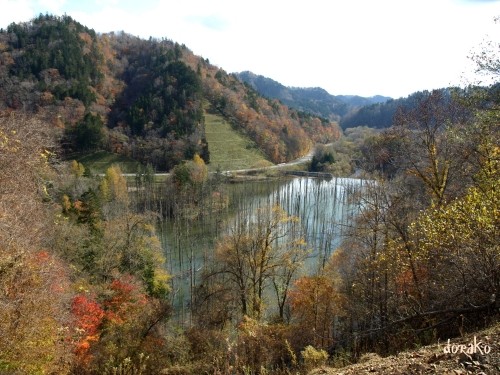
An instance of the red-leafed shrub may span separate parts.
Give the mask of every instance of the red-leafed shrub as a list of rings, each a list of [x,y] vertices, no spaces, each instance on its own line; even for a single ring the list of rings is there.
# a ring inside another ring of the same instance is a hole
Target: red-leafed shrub
[[[100,329],[105,313],[104,311],[98,303],[92,299],[84,295],[81,294],[74,297],[72,302],[71,311],[74,317],[76,329],[75,348],[75,353],[79,362],[83,363],[87,363],[90,361],[91,357],[90,351],[91,343],[99,341]]]

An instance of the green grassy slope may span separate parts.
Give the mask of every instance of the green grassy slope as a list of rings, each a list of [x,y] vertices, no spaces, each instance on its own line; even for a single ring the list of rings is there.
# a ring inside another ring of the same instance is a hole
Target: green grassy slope
[[[216,171],[218,167],[223,171],[228,170],[235,170],[268,166],[272,164],[258,148],[252,140],[232,128],[231,125],[220,116],[215,114],[205,113],[206,135],[209,147],[210,157],[209,171]],[[89,154],[84,154],[75,158],[87,168],[89,168],[95,173],[104,173],[111,165],[118,164],[124,173],[136,173],[140,163],[130,158],[123,156],[103,151],[100,151]]]
[[[209,171],[216,171],[218,167],[223,171],[230,170],[244,169],[272,165],[265,157],[252,140],[233,129],[230,124],[218,115],[205,112],[205,119],[206,136],[210,153],[210,158]]]
[[[137,161],[122,155],[115,154],[104,151],[100,151],[89,154],[85,154],[80,157],[77,157],[76,160],[81,163],[87,168],[89,168],[95,173],[105,173],[108,168],[113,165],[119,165],[123,173],[136,173],[140,163]]]

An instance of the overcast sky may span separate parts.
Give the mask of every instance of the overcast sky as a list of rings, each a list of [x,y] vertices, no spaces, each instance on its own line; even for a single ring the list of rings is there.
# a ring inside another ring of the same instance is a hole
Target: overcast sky
[[[40,13],[66,14],[98,32],[121,31],[144,38],[163,37],[185,45],[196,54],[206,58],[229,73],[247,70],[273,79],[287,86],[306,87],[322,87],[332,94],[383,95],[394,97],[406,96],[416,91],[439,88],[463,83],[473,68],[468,55],[486,39],[500,42],[500,23],[494,23],[495,16],[500,16],[500,0],[253,0],[249,1],[223,0],[0,0],[0,28],[13,22],[28,21]]]

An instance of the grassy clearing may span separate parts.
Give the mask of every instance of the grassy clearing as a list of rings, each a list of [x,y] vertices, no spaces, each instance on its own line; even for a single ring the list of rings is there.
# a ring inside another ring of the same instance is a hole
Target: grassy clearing
[[[208,166],[209,171],[214,172],[219,168],[223,171],[262,167],[273,165],[258,148],[252,140],[232,128],[231,125],[220,116],[212,113],[205,113],[206,137],[208,142],[210,154],[210,163]],[[99,151],[92,153],[79,155],[74,158],[88,168],[94,173],[104,173],[112,165],[119,165],[123,173],[136,173],[140,165],[138,161],[132,159],[125,156],[111,153],[104,151]]]
[[[78,162],[82,163],[86,168],[88,168],[95,173],[104,173],[110,166],[115,165],[119,165],[123,173],[136,173],[140,164],[138,161],[132,159],[125,156],[111,153],[104,151],[99,151],[89,154],[84,154],[79,156],[75,158]]]
[[[209,171],[216,171],[218,167],[223,171],[228,170],[234,170],[261,167],[272,165],[251,139],[232,129],[231,125],[220,116],[215,114],[205,113],[205,118],[206,136],[208,143],[210,154],[210,164],[208,165]]]

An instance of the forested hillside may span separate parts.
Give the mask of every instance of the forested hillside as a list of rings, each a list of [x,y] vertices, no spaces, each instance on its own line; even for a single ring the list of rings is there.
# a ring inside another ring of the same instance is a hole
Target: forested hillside
[[[237,212],[239,226],[225,219],[232,200],[219,174],[209,177],[204,161],[197,155],[185,164],[177,165],[167,182],[155,185],[151,168],[136,177],[132,194],[118,168],[110,168],[103,177],[91,177],[80,162],[63,163],[58,159],[57,130],[30,114],[10,113],[0,117],[0,327],[0,372],[16,374],[55,373],[61,374],[166,373],[195,374],[217,372],[227,375],[266,372],[276,374],[303,373],[323,363],[339,366],[357,361],[366,350],[383,355],[457,335],[498,321],[498,305],[500,257],[499,219],[498,90],[476,90],[449,103],[438,90],[422,97],[416,110],[401,110],[394,128],[366,139],[360,166],[366,171],[363,189],[350,196],[360,212],[344,229],[343,242],[315,271],[306,273],[302,267],[310,253],[301,220],[278,205]],[[155,230],[167,223],[174,229],[177,250],[189,259],[195,249],[203,251],[204,262],[197,276],[188,268],[193,295],[189,301],[189,317],[180,325],[174,318],[179,307],[171,302],[180,285],[166,272],[165,251]],[[203,241],[196,228],[211,226],[216,238]],[[320,237],[327,236],[333,222],[325,222]],[[269,293],[277,295],[272,306],[265,304]],[[500,363],[491,361],[491,374],[498,370]],[[301,201],[318,192],[299,193]]]
[[[416,92],[405,98],[392,99],[385,102],[366,105],[346,115],[340,120],[340,124],[343,129],[354,127],[363,126],[380,129],[388,128],[394,125],[394,117],[399,109],[404,108],[408,109],[417,107],[419,101],[429,93],[425,91],[423,92]],[[458,88],[445,88],[438,90],[442,92],[444,96],[451,100],[451,93],[458,90]]]
[[[368,128],[349,129],[332,150],[319,146],[310,168],[333,173],[351,168],[354,161],[358,178],[282,176],[230,184],[223,173],[208,173],[203,124],[204,111],[213,111],[253,138],[277,162],[304,153],[313,142],[328,142],[338,136],[338,127],[259,96],[227,72],[192,54],[186,47],[169,41],[143,40],[124,34],[97,35],[68,17],[42,16],[28,24],[12,25],[1,33],[0,186],[0,374],[123,374],[220,375],[332,373],[318,366],[341,367],[371,357],[370,361],[344,370],[348,373],[387,371],[387,361],[377,359],[433,343],[444,345],[451,339],[455,350],[444,354],[428,351],[400,354],[391,367],[394,373],[479,372],[498,375],[500,367],[497,342],[500,300],[500,86],[470,87],[464,90],[433,90],[416,96],[412,106],[397,108],[392,127],[380,131]],[[112,150],[148,163],[132,178],[126,178],[115,165],[96,175],[78,161],[61,157],[100,148]],[[500,56],[486,49],[474,59],[479,70],[500,78]],[[172,170],[162,181],[154,173],[154,166]],[[458,353],[457,343],[468,349],[474,353]],[[462,340],[474,337],[473,347]]]
[[[186,46],[167,40],[143,40],[123,33],[99,35],[67,16],[41,15],[32,21],[20,24],[12,24],[0,33],[0,111],[24,110],[39,114],[62,130],[62,141],[66,154],[102,149],[131,157],[158,170],[167,171],[185,159],[189,160],[196,154],[201,155],[205,162],[209,163],[209,150],[204,133],[204,112],[209,102],[208,109],[223,115],[236,129],[250,136],[272,162],[281,162],[301,156],[307,152],[314,142],[329,142],[339,137],[338,124],[285,108],[278,102],[262,98],[254,91],[200,57],[194,55]]]
[[[365,126],[376,129],[383,129],[391,127],[394,123],[394,116],[399,108],[414,108],[422,97],[428,94],[428,92],[414,92],[407,97],[394,99],[382,96],[376,96],[368,98],[352,95],[331,95],[322,88],[305,88],[287,87],[271,79],[247,71],[235,74],[237,77],[265,97],[277,99],[288,106],[309,113],[337,121],[343,129]],[[444,88],[440,90],[448,96],[457,88]]]
[[[386,102],[392,98],[377,95],[370,98],[353,95],[332,95],[320,87],[312,88],[287,87],[269,78],[247,71],[235,74],[238,78],[253,88],[262,95],[269,98],[277,99],[287,106],[334,121],[338,121],[345,116],[364,106]]]

